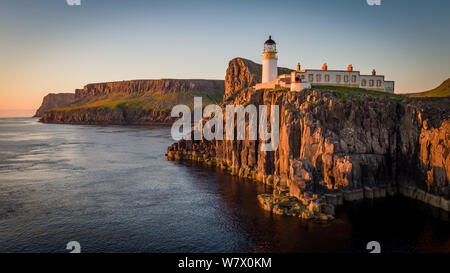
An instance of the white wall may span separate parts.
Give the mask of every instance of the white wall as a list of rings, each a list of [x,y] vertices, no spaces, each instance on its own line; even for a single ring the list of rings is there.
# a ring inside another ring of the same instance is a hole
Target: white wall
[[[275,59],[263,58],[262,80],[262,83],[268,82],[272,81],[278,77],[277,66],[277,59]]]
[[[368,75],[360,75],[361,82],[360,85],[361,88],[377,89],[381,89],[384,90],[384,76],[380,75],[374,75],[376,76]],[[373,85],[371,85],[371,81],[373,81]],[[364,86],[364,82],[365,80],[365,84]]]
[[[303,75],[302,81],[308,82],[312,84],[326,84],[333,85],[337,84],[344,85],[359,85],[359,71],[348,71],[342,70],[344,71],[328,70],[307,70],[304,72],[300,72],[300,75]],[[310,75],[314,76],[312,82],[310,76]],[[340,81],[338,81],[337,76],[340,76]],[[320,82],[317,76],[317,75],[320,75]],[[328,80],[326,79],[328,75]]]
[[[393,81],[385,81],[384,84],[384,90],[388,92],[392,92],[393,93],[395,88],[394,83]]]
[[[306,70],[298,73],[302,78],[302,82],[307,82],[312,84],[331,85],[340,85],[357,86],[361,88],[372,89],[376,89],[388,91],[393,91],[394,87],[394,82],[389,83],[384,81],[384,75],[361,75],[359,71],[333,70],[310,70]],[[314,76],[312,82],[310,76],[310,75]],[[340,80],[339,82],[337,76],[340,76]],[[327,81],[327,76],[328,74],[329,80]],[[373,85],[371,86],[371,81],[373,81]],[[320,82],[318,76],[318,75],[320,75]],[[365,86],[363,84],[365,80]]]

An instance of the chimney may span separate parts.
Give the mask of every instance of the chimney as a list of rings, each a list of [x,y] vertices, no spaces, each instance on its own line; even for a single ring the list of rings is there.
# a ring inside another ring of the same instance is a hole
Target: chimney
[[[372,71],[372,76],[375,76],[376,74],[376,70],[374,68]]]
[[[297,70],[295,71],[300,72],[301,70],[301,68],[300,61],[297,65]]]
[[[322,70],[325,71],[327,70],[327,63],[324,63],[322,67]]]
[[[351,63],[349,66],[348,64],[348,69],[346,70],[350,71],[353,71],[353,67]]]

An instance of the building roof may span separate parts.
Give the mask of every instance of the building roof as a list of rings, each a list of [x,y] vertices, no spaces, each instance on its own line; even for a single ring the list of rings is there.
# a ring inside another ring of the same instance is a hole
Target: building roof
[[[271,35],[269,35],[269,39],[265,41],[265,44],[269,44],[268,45],[272,44],[276,44],[274,40],[272,40]]]

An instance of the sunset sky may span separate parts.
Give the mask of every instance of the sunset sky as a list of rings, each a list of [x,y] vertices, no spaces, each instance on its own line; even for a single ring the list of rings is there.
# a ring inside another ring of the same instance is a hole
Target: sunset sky
[[[434,88],[450,76],[450,1],[383,0],[381,6],[370,6],[363,0],[234,1],[208,1],[94,0],[81,0],[81,6],[68,6],[65,0],[2,0],[0,4],[0,115],[30,115],[37,109],[46,93],[72,92],[88,83],[137,79],[182,78],[224,79],[228,61],[238,56],[261,63],[261,54],[264,42],[270,33],[278,44],[279,66],[294,68],[299,60],[305,68],[320,68],[325,61],[330,69],[345,69],[350,62],[355,69],[367,74],[374,68],[388,79],[396,81],[396,93],[423,91]]]

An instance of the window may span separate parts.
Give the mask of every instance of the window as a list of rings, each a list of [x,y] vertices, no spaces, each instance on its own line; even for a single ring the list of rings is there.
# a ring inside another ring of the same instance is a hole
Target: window
[[[336,82],[339,83],[341,82],[341,75],[336,75]]]
[[[366,80],[365,79],[361,81],[361,84],[362,86],[366,86]]]
[[[305,75],[301,75],[301,79],[304,80],[305,79]]]
[[[356,75],[352,75],[352,82],[355,83],[357,79]]]
[[[377,80],[377,87],[381,87],[381,80]]]
[[[309,74],[309,82],[313,82],[314,80],[314,75],[313,74]]]
[[[321,82],[321,75],[319,74],[316,75],[316,80],[317,82]]]
[[[344,82],[348,82],[349,81],[349,77],[350,76],[346,75],[344,77]]]
[[[372,87],[374,86],[374,80],[369,80],[369,86]]]
[[[328,82],[330,81],[330,75],[325,75],[325,81]]]
[[[267,52],[276,52],[276,45],[274,44],[265,44],[264,47],[264,51]]]

